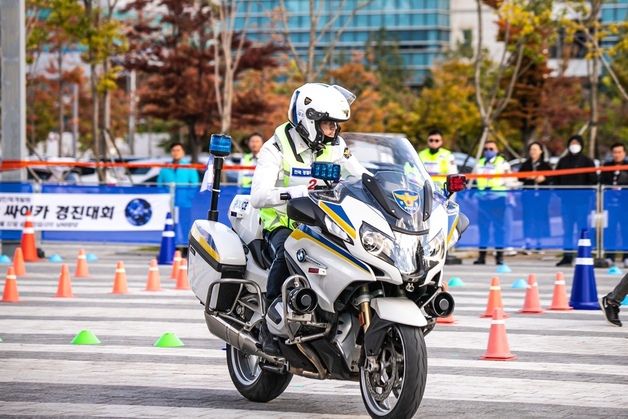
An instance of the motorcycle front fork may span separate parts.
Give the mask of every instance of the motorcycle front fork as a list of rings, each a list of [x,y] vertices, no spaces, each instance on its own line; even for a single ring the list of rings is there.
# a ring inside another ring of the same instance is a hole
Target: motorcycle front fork
[[[363,285],[360,289],[361,294],[356,298],[356,302],[358,306],[360,311],[359,318],[360,324],[366,332],[371,322],[371,312],[370,303],[371,297],[368,285]]]

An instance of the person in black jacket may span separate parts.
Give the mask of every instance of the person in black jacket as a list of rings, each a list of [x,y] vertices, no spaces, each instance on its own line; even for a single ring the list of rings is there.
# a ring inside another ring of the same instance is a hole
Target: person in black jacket
[[[523,223],[526,250],[534,249],[540,252],[542,238],[550,236],[549,213],[549,191],[538,187],[550,185],[550,178],[543,176],[531,176],[521,179],[525,189],[522,193]],[[542,144],[536,141],[529,144],[527,151],[528,158],[520,167],[519,172],[546,171],[551,171],[552,169],[545,159],[545,156]]]
[[[592,199],[582,199],[584,194],[575,192],[561,191],[561,208],[563,223],[563,248],[565,253],[556,266],[571,265],[573,261],[574,245],[574,237],[579,234],[579,230],[587,227],[587,217],[590,211],[595,209],[594,202]],[[579,135],[572,135],[568,141],[568,153],[559,160],[556,170],[580,168],[595,167],[594,161],[582,153],[584,143],[583,138]],[[556,176],[553,183],[557,186],[569,186],[573,189],[578,186],[597,185],[597,176],[595,172],[587,173]],[[577,228],[574,233],[574,226]]]
[[[628,225],[625,214],[625,199],[622,201],[620,193],[616,193],[612,192],[605,195],[604,205],[608,213],[608,226],[606,231],[605,242],[620,249],[623,241],[624,249],[628,247]],[[621,186],[628,186],[628,171],[624,170],[601,172],[600,180],[600,184],[618,187]],[[626,157],[626,145],[619,143],[611,145],[612,161],[604,163],[603,167],[624,165],[628,164]],[[628,268],[628,252],[623,252],[623,263],[625,268]],[[615,258],[615,253],[607,253],[606,258],[613,265]]]

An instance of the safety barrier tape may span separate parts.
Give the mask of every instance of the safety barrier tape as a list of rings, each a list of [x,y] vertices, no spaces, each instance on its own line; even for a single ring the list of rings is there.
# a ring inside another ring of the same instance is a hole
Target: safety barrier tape
[[[206,165],[202,164],[147,163],[113,162],[67,162],[3,160],[0,164],[0,171],[15,170],[30,167],[73,167],[96,168],[186,168],[200,170],[206,169]],[[539,171],[508,173],[500,174],[472,173],[464,174],[467,179],[488,178],[523,178],[543,176],[549,177],[600,172],[623,171],[628,171],[628,164],[623,165],[581,168]],[[256,166],[234,165],[223,165],[223,171],[231,171],[254,170]],[[437,175],[436,178],[445,178],[441,175]]]

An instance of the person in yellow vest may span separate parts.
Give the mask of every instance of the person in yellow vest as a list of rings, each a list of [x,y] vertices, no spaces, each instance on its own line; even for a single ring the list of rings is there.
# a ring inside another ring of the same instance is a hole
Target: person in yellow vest
[[[257,157],[264,143],[263,137],[259,133],[255,132],[248,137],[247,146],[250,152],[244,154],[239,165],[246,166],[256,166],[257,162]],[[238,184],[241,189],[247,189],[251,188],[254,170],[244,170],[239,173],[238,180]]]
[[[260,150],[251,188],[251,205],[260,209],[260,216],[266,240],[269,244],[273,260],[268,277],[266,295],[268,304],[280,296],[281,286],[289,274],[286,260],[284,256],[284,243],[295,227],[294,223],[288,217],[286,211],[286,200],[304,196],[319,183],[311,177],[311,163],[316,162],[332,162],[342,166],[342,177],[353,176],[361,176],[366,170],[350,152],[342,138],[338,135],[340,130],[339,123],[350,119],[350,105],[356,98],[351,92],[339,86],[332,86],[320,83],[307,83],[294,91],[288,111],[288,122],[277,127],[272,138],[265,143]],[[279,352],[277,344],[264,321],[259,332],[264,352],[275,354]]]
[[[486,264],[486,249],[490,240],[490,231],[492,225],[494,246],[496,250],[496,264],[500,265],[504,263],[503,256],[503,250],[505,243],[505,217],[509,178],[476,178],[477,193],[479,206],[478,217],[480,248],[479,257],[473,264]],[[474,171],[479,174],[498,174],[511,173],[510,165],[503,156],[499,154],[498,146],[494,141],[489,140],[484,144],[483,155],[479,160]]]
[[[428,147],[419,152],[419,157],[423,163],[427,171],[432,177],[435,183],[442,186],[446,180],[446,176],[450,174],[457,174],[458,172],[453,153],[443,147],[443,136],[441,131],[437,129],[432,129],[428,134],[427,143]]]

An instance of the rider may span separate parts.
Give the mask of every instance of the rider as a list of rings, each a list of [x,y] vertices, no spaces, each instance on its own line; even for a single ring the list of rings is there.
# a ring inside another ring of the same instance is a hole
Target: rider
[[[273,261],[268,276],[266,298],[267,306],[280,295],[283,282],[290,275],[284,255],[284,243],[296,225],[287,217],[286,200],[299,197],[307,196],[309,189],[313,189],[318,182],[310,176],[312,162],[332,162],[342,166],[342,175],[360,176],[366,171],[356,158],[352,156],[343,139],[338,135],[340,131],[339,122],[349,121],[350,115],[350,106],[356,96],[340,86],[332,86],[320,83],[307,83],[294,91],[288,112],[289,121],[277,127],[273,137],[265,143],[259,153],[251,190],[251,204],[256,208],[260,208],[260,216],[263,227],[265,240],[269,243]],[[264,321],[259,332],[264,351],[274,355],[280,352]]]

